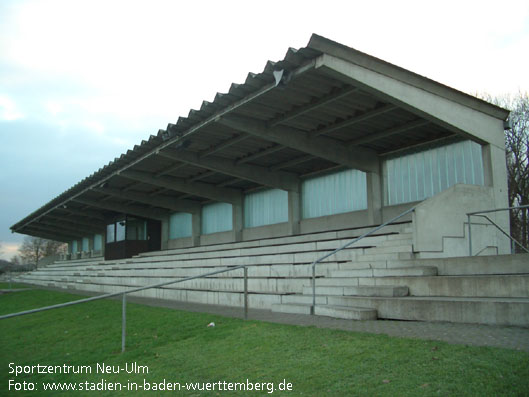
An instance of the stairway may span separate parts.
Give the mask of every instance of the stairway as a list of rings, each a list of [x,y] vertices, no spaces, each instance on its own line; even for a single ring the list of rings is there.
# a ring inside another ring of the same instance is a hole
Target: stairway
[[[387,319],[425,321],[437,321],[529,326],[529,255],[515,255],[429,259],[419,259],[374,261],[359,255],[356,261],[339,265],[339,269],[330,271],[328,276],[316,278],[316,301],[315,314],[346,319]],[[282,297],[281,303],[272,306],[273,311],[291,313],[310,313],[312,309],[312,286],[308,283],[301,294]]]

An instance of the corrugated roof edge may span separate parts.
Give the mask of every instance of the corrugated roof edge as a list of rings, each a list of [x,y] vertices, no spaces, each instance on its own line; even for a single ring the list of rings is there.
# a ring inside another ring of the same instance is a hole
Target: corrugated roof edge
[[[175,132],[183,131],[207,118],[211,111],[215,112],[218,108],[226,108],[250,91],[256,91],[265,84],[273,80],[272,72],[275,68],[284,66],[291,60],[300,56],[310,59],[326,53],[400,80],[408,84],[428,90],[433,93],[458,102],[464,105],[503,120],[508,117],[509,111],[420,75],[316,34],[312,34],[307,47],[297,50],[290,47],[285,55],[284,59],[277,62],[267,61],[262,73],[248,73],[246,80],[243,84],[233,83],[227,93],[216,93],[213,102],[204,101],[200,110],[191,109],[186,117],[179,117],[175,124],[168,124],[167,129]],[[34,218],[60,205],[91,185],[96,184],[110,174],[118,170],[129,163],[131,157],[138,158],[163,143],[162,135],[166,130],[159,130],[156,136],[150,135],[148,142],[143,139],[141,143],[104,166],[10,227],[14,233]]]
[[[313,33],[307,47],[320,51],[385,75],[453,101],[501,120],[506,120],[510,112],[507,110],[483,100],[423,76],[375,57]]]
[[[219,107],[226,108],[246,94],[245,90],[253,92],[274,80],[272,73],[275,68],[284,66],[288,59],[295,56],[304,50],[308,59],[321,55],[320,51],[303,49],[298,50],[289,48],[283,60],[276,62],[268,60],[261,74],[249,72],[243,84],[232,83],[228,93],[216,93],[213,102],[204,101],[200,110],[190,109],[187,117],[180,116],[175,124],[168,123],[167,129],[175,131],[187,130],[190,126],[197,124],[208,117],[209,110],[213,107],[218,109],[218,102],[226,102]],[[162,135],[166,130],[159,130],[156,136],[151,135],[148,141],[143,140],[131,150],[110,162],[76,184],[10,227],[11,232],[16,232],[34,219],[40,217],[47,212],[63,204],[71,198],[91,185],[97,184],[104,178],[129,163],[129,157],[136,155],[135,158],[140,157],[164,142]],[[197,117],[202,120],[189,120]]]

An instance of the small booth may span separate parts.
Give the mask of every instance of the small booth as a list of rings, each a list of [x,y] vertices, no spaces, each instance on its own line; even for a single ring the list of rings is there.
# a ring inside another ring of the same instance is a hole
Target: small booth
[[[111,223],[107,223],[106,230],[105,255],[105,260],[129,258],[143,252],[161,250],[161,222],[156,220],[139,218],[127,215],[123,215],[116,218],[112,219]]]

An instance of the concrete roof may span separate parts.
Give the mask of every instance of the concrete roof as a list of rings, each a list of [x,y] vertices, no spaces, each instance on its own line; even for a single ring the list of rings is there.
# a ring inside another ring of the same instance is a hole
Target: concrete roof
[[[217,93],[213,102],[204,101],[200,109],[190,111],[187,117],[182,117],[101,168],[11,227],[11,231],[38,236],[56,236],[58,240],[67,240],[69,236],[79,236],[101,227],[105,218],[121,212],[158,219],[174,211],[196,212],[202,204],[212,201],[240,202],[243,193],[264,187],[297,190],[302,179],[334,169],[347,167],[360,169],[367,172],[376,171],[378,157],[411,147],[432,144],[448,139],[462,139],[461,131],[447,126],[386,97],[326,71],[321,65],[323,55],[335,57],[457,103],[463,109],[478,111],[496,119],[505,120],[508,115],[507,111],[391,64],[314,34],[305,48],[288,50],[283,60],[276,62],[268,61],[263,71],[257,74],[249,73],[244,84],[232,84],[228,93]],[[95,223],[96,227],[81,229],[76,233],[65,226],[68,222],[81,225]]]

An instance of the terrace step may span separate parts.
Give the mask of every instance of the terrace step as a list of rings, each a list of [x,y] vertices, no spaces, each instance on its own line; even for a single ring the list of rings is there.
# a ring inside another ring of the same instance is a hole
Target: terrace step
[[[529,327],[529,298],[472,298],[450,297],[364,297],[342,296],[328,296],[329,305],[336,305],[360,307],[378,310],[378,318],[385,319],[420,321],[488,324]]]
[[[444,296],[467,297],[529,297],[529,274],[505,275],[501,274],[499,275],[477,275],[455,276],[399,277],[394,277],[378,278],[374,279],[375,285],[379,286],[386,285],[406,285],[409,289],[410,295],[419,296]]]
[[[291,303],[287,304],[272,304],[272,312],[276,312],[294,314],[303,314],[310,315],[311,313],[312,304],[308,303],[309,304],[299,303]]]
[[[341,296],[346,296],[385,297],[398,297],[407,296],[409,292],[407,286],[320,286],[316,285],[316,295]],[[303,295],[311,296],[313,287],[307,286],[303,288]]]
[[[342,306],[326,305],[318,306],[318,304],[315,308],[315,315],[326,316],[336,318],[348,319],[355,320],[377,320],[377,311],[373,309],[357,307]]]
[[[342,306],[326,305],[316,305],[315,310],[315,315],[354,320],[377,320],[377,314],[376,310],[363,308]],[[309,315],[311,314],[312,304],[302,304],[300,303],[296,304],[292,303],[290,304],[276,304],[272,305],[272,311],[276,312],[294,314],[302,314]]]
[[[434,266],[414,266],[412,267],[379,268],[350,269],[346,270],[335,270],[330,272],[331,277],[405,277],[428,276],[437,276],[437,268]]]

